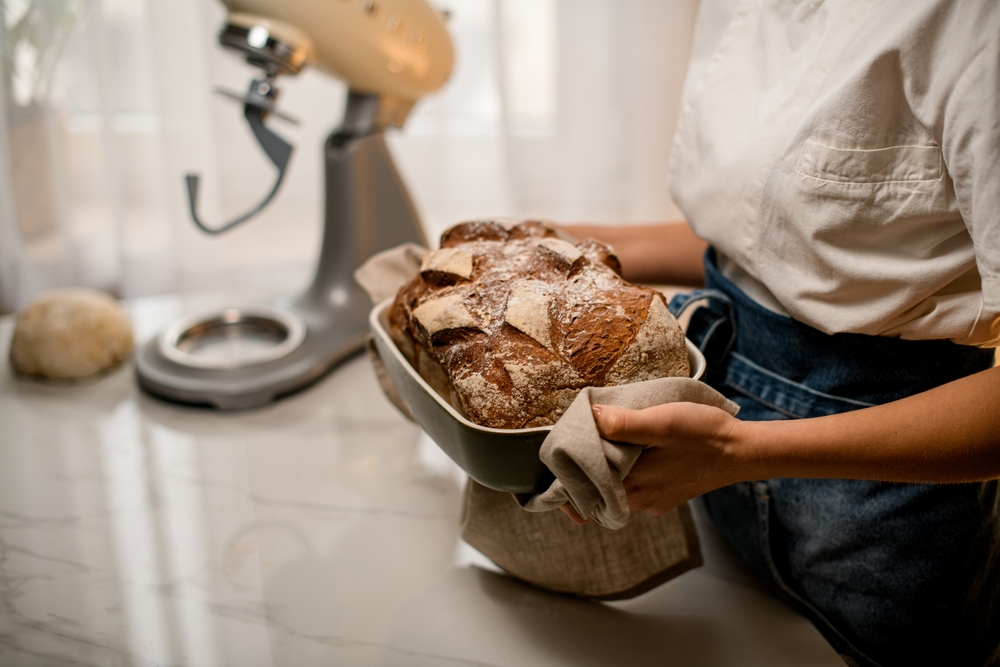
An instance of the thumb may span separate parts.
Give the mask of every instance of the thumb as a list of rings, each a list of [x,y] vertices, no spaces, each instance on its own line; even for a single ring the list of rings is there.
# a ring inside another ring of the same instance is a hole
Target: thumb
[[[649,422],[648,416],[641,411],[633,410],[606,405],[593,405],[592,410],[598,431],[603,438],[610,441],[642,445],[652,444],[652,426]]]

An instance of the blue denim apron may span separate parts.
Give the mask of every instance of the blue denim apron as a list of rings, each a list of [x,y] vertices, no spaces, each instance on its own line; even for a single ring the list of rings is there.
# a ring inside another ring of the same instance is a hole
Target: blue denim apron
[[[1000,658],[1000,494],[997,481],[949,485],[901,484],[854,480],[781,478],[732,485],[702,496],[709,515],[740,554],[787,602],[809,617],[846,661],[860,665],[982,665]],[[856,334],[829,335],[761,307],[719,273],[711,249],[706,254],[706,289],[673,298],[670,309],[677,314],[696,302],[687,333],[708,358],[708,383],[741,406],[741,420],[779,420],[830,415],[893,401],[991,367],[994,352],[941,341],[913,341]]]

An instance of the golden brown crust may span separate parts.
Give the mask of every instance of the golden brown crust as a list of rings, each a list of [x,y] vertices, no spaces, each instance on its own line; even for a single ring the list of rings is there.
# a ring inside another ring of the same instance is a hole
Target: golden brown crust
[[[486,220],[457,224],[442,235],[440,256],[425,259],[425,270],[400,290],[389,315],[390,331],[399,348],[425,379],[473,422],[496,428],[525,428],[555,423],[582,387],[625,383],[667,376],[688,376],[689,370],[683,334],[658,292],[631,284],[620,277],[620,264],[610,248],[590,238],[574,245],[558,239],[554,231],[535,220],[515,224]],[[466,252],[472,255],[472,272],[468,274]]]

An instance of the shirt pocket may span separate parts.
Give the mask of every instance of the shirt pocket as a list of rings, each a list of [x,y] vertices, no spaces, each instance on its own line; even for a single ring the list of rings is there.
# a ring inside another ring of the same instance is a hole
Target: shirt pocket
[[[812,140],[806,140],[794,170],[800,175],[828,182],[851,184],[909,183],[940,181],[944,173],[941,149],[936,146],[899,146],[877,149],[843,149],[824,146]]]

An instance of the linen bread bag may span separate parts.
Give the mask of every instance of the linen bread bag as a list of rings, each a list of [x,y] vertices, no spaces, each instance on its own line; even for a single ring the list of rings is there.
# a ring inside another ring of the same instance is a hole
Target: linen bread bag
[[[402,247],[372,258],[356,275],[377,302],[411,275],[398,291],[388,316],[389,334],[408,361],[434,389],[472,422],[495,428],[524,428],[553,424],[570,411],[545,442],[541,459],[559,476],[551,447],[583,481],[584,491],[599,487],[590,508],[573,505],[599,520],[576,527],[560,512],[547,511],[570,499],[557,478],[550,489],[531,498],[513,497],[468,480],[462,522],[462,538],[511,574],[542,587],[602,599],[630,598],[701,563],[698,539],[686,504],[662,516],[629,512],[620,481],[642,450],[638,446],[605,444],[595,430],[588,400],[639,408],[671,400],[697,400],[733,410],[708,387],[690,379],[684,336],[659,293],[622,280],[619,261],[609,247],[591,239],[572,244],[539,222],[482,220],[459,224],[443,234],[439,251]],[[603,503],[601,493],[612,506],[613,521],[603,521],[591,506]],[[581,465],[580,447],[595,466]]]

